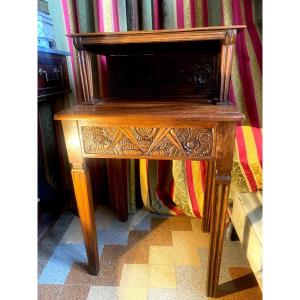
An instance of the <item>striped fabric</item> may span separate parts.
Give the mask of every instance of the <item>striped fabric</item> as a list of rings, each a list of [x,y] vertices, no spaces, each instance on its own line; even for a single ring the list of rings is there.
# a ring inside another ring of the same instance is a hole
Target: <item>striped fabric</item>
[[[247,24],[247,29],[238,36],[233,60],[232,77],[230,89],[230,98],[246,116],[245,121],[237,129],[232,178],[231,193],[235,191],[244,192],[254,192],[258,189],[262,189],[262,63],[261,0],[117,0],[95,0],[91,1],[77,0],[62,0],[66,28],[66,32],[93,31],[110,31],[143,30],[167,28],[188,28],[198,26],[209,26],[239,24]],[[202,216],[205,185],[206,163],[189,161],[154,161],[140,160],[140,183],[143,202],[148,209],[162,214],[184,214],[198,218]],[[107,93],[106,62],[104,57],[99,57],[98,62],[98,72],[100,80],[99,94],[104,97]],[[77,76],[77,64],[73,57],[74,49],[70,46],[77,97],[81,95],[80,87]],[[134,164],[130,163],[131,169],[129,173],[129,182],[130,190],[133,191],[134,181]],[[129,195],[129,210],[134,213],[134,192]]]

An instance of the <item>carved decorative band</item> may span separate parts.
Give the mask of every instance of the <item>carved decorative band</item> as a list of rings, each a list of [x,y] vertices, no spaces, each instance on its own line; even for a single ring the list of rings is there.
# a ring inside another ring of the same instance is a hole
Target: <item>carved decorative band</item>
[[[181,159],[186,158],[192,159],[193,158],[209,157],[212,155],[213,143],[213,129],[193,128],[138,128],[134,127],[122,128],[118,128],[91,126],[82,126],[81,130],[83,147],[85,154],[97,154],[107,156],[133,156],[175,158]]]

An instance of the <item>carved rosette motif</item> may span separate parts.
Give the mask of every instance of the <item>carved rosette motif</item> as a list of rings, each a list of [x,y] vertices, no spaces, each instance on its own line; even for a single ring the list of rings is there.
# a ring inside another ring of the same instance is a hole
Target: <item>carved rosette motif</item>
[[[126,128],[104,128],[96,126],[82,126],[81,128],[83,147],[85,154],[96,154],[108,156],[131,156],[177,158],[179,159],[188,158],[190,159],[195,158],[208,157],[212,155],[213,143],[213,129],[187,128],[138,128],[134,127]]]

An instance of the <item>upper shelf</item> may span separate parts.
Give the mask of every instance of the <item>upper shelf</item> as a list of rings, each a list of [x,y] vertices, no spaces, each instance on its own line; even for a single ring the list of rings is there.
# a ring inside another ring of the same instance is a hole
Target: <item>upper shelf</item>
[[[234,33],[247,27],[243,25],[236,25],[234,26],[226,26],[206,27],[187,29],[174,29],[164,30],[142,31],[118,32],[94,33],[82,33],[68,34],[67,36],[73,38],[75,47],[78,48],[91,45],[111,45],[144,43],[179,42],[183,42],[207,40],[224,40],[228,34]]]
[[[141,97],[145,98],[166,97],[179,97],[183,98],[196,97],[203,102],[209,101],[214,103],[227,102],[232,59],[237,33],[247,27],[243,25],[231,26],[205,27],[200,28],[144,31],[118,32],[108,33],[84,33],[67,35],[73,39],[78,61],[85,102],[94,102],[91,60],[91,53],[106,55],[108,81],[108,95],[113,98],[120,97],[132,99]]]

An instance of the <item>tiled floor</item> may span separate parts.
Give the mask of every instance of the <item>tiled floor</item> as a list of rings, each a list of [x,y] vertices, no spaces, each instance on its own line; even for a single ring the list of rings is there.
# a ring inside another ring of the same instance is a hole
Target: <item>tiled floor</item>
[[[182,299],[208,299],[205,295],[205,286],[209,235],[201,232],[201,220],[193,219],[186,217],[176,217],[155,215],[144,209],[140,210],[125,223],[119,222],[111,211],[106,207],[99,207],[96,212],[96,219],[100,260],[100,271],[98,276],[91,276],[87,273],[86,266],[87,261],[80,226],[79,219],[67,213],[61,217],[48,235],[39,246],[38,266],[39,270],[38,294],[40,300],[65,300],[128,299],[149,300]],[[224,246],[218,292],[219,299],[251,300],[262,299],[260,290],[249,266],[239,242],[232,242],[224,241]]]

